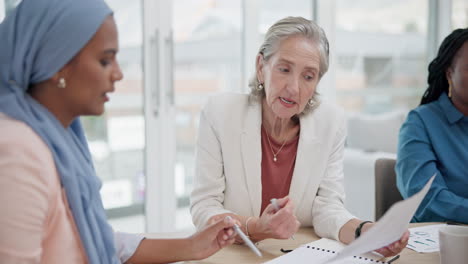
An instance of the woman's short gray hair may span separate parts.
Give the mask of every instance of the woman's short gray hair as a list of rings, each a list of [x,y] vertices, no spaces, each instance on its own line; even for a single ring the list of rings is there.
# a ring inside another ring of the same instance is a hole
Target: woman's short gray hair
[[[308,39],[315,41],[317,45],[320,59],[319,66],[320,67],[319,74],[319,79],[328,71],[329,63],[329,44],[325,33],[322,28],[312,21],[301,17],[287,17],[278,21],[269,28],[265,36],[264,41],[259,50],[258,53],[263,55],[263,60],[268,61],[275,53],[280,43],[285,39],[292,36],[303,36]],[[264,89],[258,89],[259,82],[255,74],[249,83],[251,98],[262,98],[266,95]],[[319,105],[316,96],[317,92],[312,99],[316,102],[315,106]],[[312,107],[308,104],[305,111]]]

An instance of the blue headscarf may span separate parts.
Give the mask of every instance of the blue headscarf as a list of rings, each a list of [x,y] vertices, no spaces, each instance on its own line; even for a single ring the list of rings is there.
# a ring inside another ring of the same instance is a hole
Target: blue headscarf
[[[119,263],[115,250],[113,232],[107,222],[99,191],[101,184],[95,173],[90,154],[81,124],[78,118],[66,129],[46,108],[31,97],[26,91],[30,85],[49,79],[74,57],[90,40],[104,21],[112,12],[103,0],[24,0],[8,15],[0,26],[0,111],[13,118],[24,122],[32,128],[50,148],[77,227],[89,261],[93,264]]]

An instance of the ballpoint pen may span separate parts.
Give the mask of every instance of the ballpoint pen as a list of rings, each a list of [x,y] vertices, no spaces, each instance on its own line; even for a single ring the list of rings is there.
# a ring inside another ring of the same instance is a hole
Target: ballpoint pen
[[[233,228],[235,231],[241,238],[246,244],[257,256],[262,257],[262,254],[254,244],[243,232],[240,227],[236,224],[234,224]],[[232,217],[230,216],[227,216],[225,217],[232,221]]]
[[[277,199],[275,198],[274,198],[270,200],[271,203],[274,207],[276,211],[279,211],[280,209],[279,205],[278,207]],[[292,234],[291,239],[295,240],[294,235],[293,236]]]
[[[386,262],[389,264],[395,261],[400,258],[400,255],[397,255],[388,261]]]
[[[447,221],[447,223],[446,221],[447,225],[465,225],[463,224],[458,222],[452,221]]]
[[[391,259],[387,260],[386,261],[387,257],[382,257],[382,258],[377,261],[379,261],[386,264],[390,264],[399,259],[400,257],[400,255],[395,255],[397,256],[393,256]]]

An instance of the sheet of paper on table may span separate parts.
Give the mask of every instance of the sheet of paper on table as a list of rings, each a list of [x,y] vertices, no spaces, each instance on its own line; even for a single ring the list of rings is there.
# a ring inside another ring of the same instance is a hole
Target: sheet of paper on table
[[[325,261],[334,255],[339,251],[345,247],[345,245],[337,241],[329,239],[323,238],[322,239],[303,245],[292,252],[286,254],[273,260],[265,263],[270,264],[287,264],[291,263],[296,264],[302,264],[319,263]],[[368,253],[357,257],[349,257],[345,259],[339,261],[340,264],[384,264],[386,262],[378,261],[382,256],[372,253]]]
[[[410,237],[408,243],[407,248],[411,249],[417,252],[424,253],[436,252],[439,251],[439,229],[447,224],[437,224],[433,225],[424,226],[420,227],[410,228]]]
[[[335,240],[326,238],[323,238],[316,241],[306,244],[307,247],[307,245],[320,248],[329,249],[338,252],[347,246],[345,244]],[[370,258],[376,260],[381,259],[383,256],[375,252],[367,252],[369,253],[360,254],[359,256]]]

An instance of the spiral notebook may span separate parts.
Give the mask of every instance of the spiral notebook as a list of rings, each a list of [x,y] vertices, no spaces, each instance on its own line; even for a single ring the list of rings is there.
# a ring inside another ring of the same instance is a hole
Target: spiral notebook
[[[283,264],[287,263],[296,264],[303,264],[318,263],[327,263],[327,260],[333,257],[337,252],[332,250],[322,248],[308,245],[306,245],[296,249],[293,251],[275,259],[265,263],[268,264]],[[387,262],[372,259],[367,257],[357,256],[353,256],[341,260],[337,262],[333,262],[333,264],[387,264]]]

